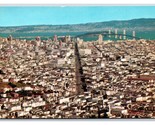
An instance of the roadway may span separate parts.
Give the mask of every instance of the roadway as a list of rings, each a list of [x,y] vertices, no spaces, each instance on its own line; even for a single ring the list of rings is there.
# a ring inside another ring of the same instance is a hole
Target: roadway
[[[76,88],[77,94],[79,94],[87,91],[87,87],[85,82],[85,78],[83,73],[83,69],[81,64],[81,60],[78,47],[77,42],[75,42],[75,49],[74,47],[75,55],[75,70],[76,84]]]

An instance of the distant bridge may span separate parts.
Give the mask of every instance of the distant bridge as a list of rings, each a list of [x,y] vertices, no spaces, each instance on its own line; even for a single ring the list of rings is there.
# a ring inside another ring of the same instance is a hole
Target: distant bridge
[[[121,35],[123,37],[125,36],[129,38],[132,38],[132,39],[141,39],[141,38],[132,35],[124,34],[123,33],[117,33],[117,34],[113,32],[110,33],[108,31],[90,32],[89,33],[80,34],[80,35],[75,36],[77,38],[77,37],[87,37],[87,36],[91,36],[91,35],[98,36],[100,34],[103,35],[105,37],[106,36],[107,37],[107,36],[116,36],[117,35],[117,37],[120,37]],[[119,39],[119,38],[118,38]],[[123,38],[122,39],[123,39]]]

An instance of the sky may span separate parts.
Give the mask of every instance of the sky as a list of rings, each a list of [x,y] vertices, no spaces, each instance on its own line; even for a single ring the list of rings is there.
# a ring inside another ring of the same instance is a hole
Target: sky
[[[48,25],[49,24],[53,25],[68,24],[76,24],[94,22],[98,22],[116,20],[126,20],[140,18],[155,18],[155,6],[0,6],[0,26],[12,26],[33,25],[40,25],[44,24]]]

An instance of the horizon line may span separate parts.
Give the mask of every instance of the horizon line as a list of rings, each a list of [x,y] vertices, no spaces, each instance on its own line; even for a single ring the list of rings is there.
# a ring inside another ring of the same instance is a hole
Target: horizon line
[[[81,23],[77,23],[63,24],[53,24],[55,25],[51,24],[29,24],[31,25],[27,24],[23,25],[19,25],[5,26],[0,26],[0,28],[4,28],[15,27],[19,27],[32,26],[40,26],[45,25],[43,26],[49,25],[56,26],[61,25],[59,26],[70,25],[82,25],[92,23],[99,23],[106,22],[119,21],[128,21],[142,19],[155,19],[155,18],[147,18],[143,17],[145,18],[141,17],[143,18],[138,18],[126,19],[122,20],[124,19],[120,20],[122,19],[118,20],[120,19],[116,20],[118,19],[114,20],[103,21],[95,22],[89,22]]]

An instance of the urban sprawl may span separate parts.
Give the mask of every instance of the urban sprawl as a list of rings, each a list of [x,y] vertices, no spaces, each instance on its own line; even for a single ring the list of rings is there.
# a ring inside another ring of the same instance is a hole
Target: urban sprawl
[[[11,35],[7,38],[0,38],[0,118],[155,118],[155,50],[155,41],[141,39],[137,40],[133,38],[129,40],[125,39],[115,41],[104,41],[104,36],[100,34],[97,41],[92,41],[86,42],[79,38],[71,38],[70,36],[66,36],[61,40],[55,35],[53,39],[43,40],[38,36],[35,40],[22,40],[14,39]]]

